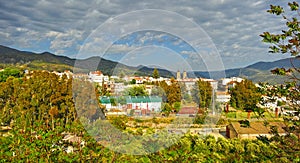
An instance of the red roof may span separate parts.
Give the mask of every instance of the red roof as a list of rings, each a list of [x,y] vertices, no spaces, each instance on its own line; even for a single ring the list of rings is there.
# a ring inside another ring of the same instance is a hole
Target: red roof
[[[101,75],[102,73],[102,72],[98,70],[98,71],[91,72],[91,74],[96,75]]]
[[[198,108],[196,107],[184,107],[180,109],[178,113],[179,114],[197,114],[198,112]]]

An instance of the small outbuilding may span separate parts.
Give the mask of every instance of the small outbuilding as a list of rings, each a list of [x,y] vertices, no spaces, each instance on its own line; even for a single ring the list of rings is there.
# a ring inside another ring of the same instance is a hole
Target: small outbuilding
[[[251,139],[255,139],[259,136],[261,136],[272,137],[271,130],[272,126],[273,127],[277,128],[279,135],[285,135],[286,133],[284,129],[286,127],[284,123],[282,122],[269,122],[268,126],[263,123],[265,122],[251,122],[247,125],[243,124],[245,123],[236,122],[232,122],[232,123],[226,126],[226,136],[229,138]]]

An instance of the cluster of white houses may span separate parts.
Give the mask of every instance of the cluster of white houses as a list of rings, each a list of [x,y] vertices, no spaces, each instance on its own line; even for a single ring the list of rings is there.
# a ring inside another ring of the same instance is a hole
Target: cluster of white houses
[[[108,114],[112,114],[112,112],[116,112],[118,114],[133,115],[137,116],[142,115],[149,115],[152,113],[158,113],[161,111],[162,99],[161,97],[157,96],[106,96],[101,96],[100,99],[101,104],[106,106],[106,110],[108,111]]]
[[[99,97],[101,104],[106,106],[107,114],[128,115],[140,116],[149,115],[161,112],[162,98],[158,96],[120,96],[121,94],[126,88],[141,84],[143,84],[150,95],[153,85],[147,85],[147,83],[158,81],[164,81],[168,84],[170,84],[172,79],[159,77],[158,79],[151,77],[146,77],[134,76],[136,77],[126,76],[121,79],[127,82],[134,80],[135,84],[130,84],[126,85],[122,82],[115,82],[120,78],[116,76],[109,76],[105,75],[100,71],[94,71],[87,74],[74,74],[69,71],[63,72],[52,72],[61,77],[65,75],[69,78],[82,78],[88,81],[93,82],[106,87],[111,92],[112,96],[103,96]],[[232,122],[231,124],[226,126],[225,134],[227,138],[231,138],[252,139],[258,136],[265,136],[269,137],[273,135],[269,134],[271,130],[270,126],[275,126],[278,127],[278,133],[282,135],[286,134],[284,129],[285,125],[280,122],[270,122],[269,126],[265,126],[263,122],[251,122],[248,127],[239,122]],[[194,85],[199,80],[201,80],[210,82],[216,95],[216,102],[228,103],[230,99],[229,89],[233,87],[238,83],[243,81],[243,78],[234,77],[221,79],[218,81],[212,79],[196,78],[188,78],[187,72],[183,72],[182,77],[180,72],[177,72],[176,77],[177,81],[185,84],[188,92],[190,92]],[[285,97],[273,97],[273,103],[266,103],[264,107],[276,110],[278,113],[278,107],[277,105],[278,101],[289,102]],[[197,114],[199,109],[192,107],[184,107],[177,113],[186,115]],[[265,96],[264,99],[268,101],[270,97]],[[63,140],[71,140],[70,136]],[[203,132],[201,128],[198,132]],[[300,135],[296,136],[300,137]]]
[[[69,78],[83,78],[88,81],[98,83],[103,86],[105,86],[112,96],[120,96],[125,89],[137,85],[143,84],[145,87],[149,95],[154,85],[148,85],[146,84],[158,81],[164,81],[168,84],[171,84],[171,79],[161,77],[156,79],[152,77],[146,76],[125,76],[121,79],[120,77],[116,76],[111,76],[105,75],[100,71],[94,71],[87,74],[74,74],[70,71],[66,71],[61,73],[57,72],[53,72],[60,76],[65,75]],[[228,90],[233,87],[238,83],[243,81],[245,79],[237,77],[225,78],[218,80],[199,78],[189,78],[186,72],[180,73],[179,70],[176,74],[176,81],[183,83],[186,87],[189,94],[195,83],[199,80],[207,81],[211,83],[216,96],[215,102],[225,103],[229,103],[231,97]],[[157,102],[149,101],[145,101],[139,97],[135,97],[139,100],[132,100],[132,103],[128,98],[126,101],[129,105],[124,105],[120,106],[120,104],[116,105],[112,105],[111,103],[102,101],[102,104],[106,105],[107,110],[123,108],[123,111],[127,111],[131,109],[140,110],[147,110],[152,111],[159,112],[160,110],[161,103]],[[269,97],[265,96],[263,98],[266,102],[262,107],[268,108],[273,111],[279,110],[279,114],[284,114],[289,111],[287,111],[279,107],[278,107],[277,103],[280,102],[289,103],[285,97],[272,97],[274,102],[270,102]],[[124,81],[130,83],[133,79],[136,84],[124,84],[124,82],[117,82],[120,81]],[[153,110],[150,106],[156,106]],[[150,98],[154,99],[154,97],[147,97],[148,100]],[[125,106],[126,106],[127,110],[124,110]],[[142,115],[142,111],[137,111],[140,112]],[[131,103],[133,107],[130,107]]]
[[[121,79],[120,77],[116,76],[109,76],[105,75],[100,71],[94,71],[87,74],[74,75],[75,78],[84,78],[92,82],[98,83],[106,88],[110,93],[113,97],[100,97],[101,103],[106,106],[107,111],[116,110],[120,110],[127,114],[132,111],[130,110],[135,110],[133,114],[147,114],[150,112],[160,112],[162,100],[160,97],[149,96],[147,97],[125,97],[125,103],[122,104],[114,101],[114,100],[118,99],[118,96],[121,96],[123,91],[127,88],[137,85],[144,84],[146,90],[150,95],[153,85],[148,85],[146,84],[158,81],[164,81],[168,84],[171,84],[171,78],[162,78],[164,77],[155,78],[147,76],[125,76]],[[224,103],[228,102],[230,99],[230,95],[228,92],[228,88],[233,87],[236,82],[240,82],[244,79],[235,77],[231,78],[226,78],[219,81],[211,79],[199,78],[189,78],[186,72],[180,73],[179,70],[176,74],[176,80],[181,83],[185,84],[186,88],[188,92],[186,93],[190,93],[195,83],[199,80],[207,81],[210,82],[216,95],[216,101]],[[134,80],[134,84],[125,84],[124,85],[124,81],[129,83]],[[117,82],[122,80],[123,82]]]

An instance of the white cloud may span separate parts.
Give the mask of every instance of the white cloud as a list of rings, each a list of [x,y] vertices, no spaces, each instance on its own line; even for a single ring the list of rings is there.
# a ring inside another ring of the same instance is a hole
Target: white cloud
[[[126,45],[128,44],[116,44],[112,45],[108,50],[107,53],[110,54],[115,54],[126,53],[131,51],[137,48],[137,47]]]
[[[66,48],[76,47],[79,40],[82,40],[83,31],[73,30],[69,30],[65,32],[48,31],[50,32],[46,33],[46,36],[52,38],[52,40],[50,43],[50,49],[54,51],[58,54],[63,54],[66,52]]]
[[[68,54],[79,49],[81,43],[100,25],[110,18],[131,11],[145,9],[161,9],[176,12],[199,24],[212,39],[224,60],[225,67],[234,67],[246,65],[262,59],[271,60],[278,58],[277,56],[270,56],[266,54],[268,50],[266,46],[262,44],[258,35],[265,31],[281,31],[283,22],[280,19],[266,13],[269,3],[282,4],[286,5],[286,2],[278,1],[274,1],[230,0],[210,0],[192,1],[180,0],[176,1],[170,0],[163,1],[159,0],[148,1],[132,0],[97,0],[77,1],[69,0],[65,1],[51,0],[45,0],[41,1],[37,0],[29,1],[16,0],[12,1],[0,1],[1,10],[0,13],[0,35],[1,37],[0,44],[17,47],[22,50],[22,48],[28,48],[39,49],[43,51],[47,48],[61,54]],[[162,16],[153,18],[152,22],[136,22],[123,27],[122,31],[136,26],[140,26],[140,23],[145,23],[145,26],[152,24],[163,22],[175,23],[174,31],[184,31],[186,25],[179,20],[166,19]],[[149,36],[140,37],[141,43],[151,39],[158,40],[162,39],[163,35]],[[131,50],[129,45],[117,45],[113,50],[117,51],[126,50]],[[183,34],[191,39],[194,35],[194,29],[189,29]],[[88,42],[82,49],[90,48],[91,52],[99,52],[100,49],[96,47],[89,47]],[[179,42],[173,41],[174,45],[180,45],[180,41],[176,40]],[[51,47],[44,47],[48,40]],[[108,41],[104,38],[100,38],[99,43],[102,41]]]

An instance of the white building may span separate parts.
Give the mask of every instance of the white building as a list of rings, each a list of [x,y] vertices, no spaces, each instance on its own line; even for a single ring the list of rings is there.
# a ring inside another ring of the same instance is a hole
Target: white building
[[[229,78],[225,78],[221,79],[223,87],[224,85],[225,87],[228,83],[232,82],[236,82],[239,83],[243,81],[245,79],[237,77],[236,77],[233,77]]]
[[[118,108],[123,108],[119,102],[121,102],[121,98],[123,97],[123,103],[126,103],[127,109],[140,110],[146,110],[150,111],[159,112],[161,111],[162,98],[157,96],[136,96],[130,97],[132,96],[109,97],[104,96],[100,97],[100,102],[101,104],[106,106],[106,110],[110,111],[111,109]],[[112,101],[115,101],[115,104],[112,103]]]
[[[200,78],[201,81],[205,81],[210,83],[213,89],[216,90],[218,89],[218,81],[214,80],[215,79],[210,79]]]
[[[90,71],[89,76],[90,81],[98,83],[107,82],[109,81],[109,77],[105,75],[103,75],[101,71],[93,71],[95,72],[91,72]]]
[[[216,92],[216,100],[217,102],[226,103],[230,101],[231,95],[227,92]]]

